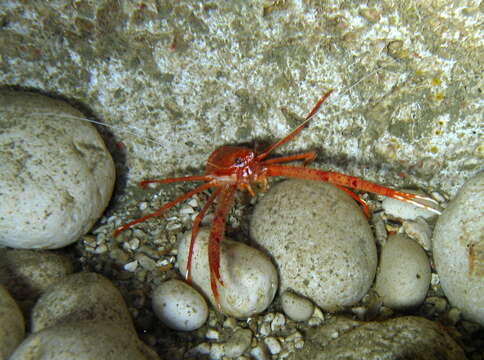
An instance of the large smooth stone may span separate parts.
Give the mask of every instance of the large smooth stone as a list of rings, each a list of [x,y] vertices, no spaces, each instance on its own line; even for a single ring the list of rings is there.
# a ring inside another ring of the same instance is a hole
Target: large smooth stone
[[[484,183],[484,171],[469,180],[449,203],[447,207],[437,221],[433,236],[433,254],[436,268],[445,294],[452,305],[459,308],[467,319],[477,322],[484,326]]]
[[[13,354],[9,360],[91,360],[95,359],[112,360],[154,360],[159,359],[156,353],[139,340],[135,332],[125,327],[119,326],[119,322],[106,320],[100,321],[85,321],[68,323],[48,328],[32,334],[23,341]]]
[[[34,300],[49,287],[73,272],[73,266],[70,259],[64,255],[48,251],[25,250],[19,249],[0,249],[0,283],[3,283],[17,300]]]
[[[85,320],[97,321],[104,320],[117,321],[119,325],[130,329],[134,329],[130,314],[122,296],[118,289],[106,278],[98,274],[85,272],[73,274],[67,277],[47,290],[39,299],[32,310],[31,319],[31,331],[36,332],[62,323],[77,322]]]
[[[366,218],[356,202],[341,190],[330,184],[316,181],[288,180],[275,185],[257,204],[253,214],[250,229],[253,240],[270,254],[278,266],[280,278],[280,292],[291,289],[297,293],[312,300],[325,310],[335,310],[342,306],[352,305],[361,299],[367,292],[373,281],[377,263],[377,255],[372,232]]]
[[[407,316],[384,321],[366,322],[359,322],[343,318],[336,318],[317,328],[310,329],[305,335],[305,347],[287,358],[290,360],[376,360],[387,359],[395,360],[399,359],[428,360],[466,360],[464,352],[441,324],[419,317]]]
[[[2,169],[0,173],[0,245],[18,248],[32,248],[51,249],[63,247],[75,241],[89,230],[101,215],[109,202],[114,187],[115,173],[113,161],[100,135],[92,125],[74,118],[85,116],[66,103],[33,93],[8,91],[4,90],[0,93],[0,156],[2,160]]]
[[[221,242],[220,257],[220,274],[225,286],[219,285],[220,309],[224,314],[239,318],[245,318],[264,311],[272,302],[278,287],[278,281],[276,269],[268,257],[260,251],[241,243],[226,238]],[[194,286],[199,288],[215,307],[214,299],[210,284],[210,274],[208,262],[208,247],[209,229],[201,229],[196,239],[192,261],[191,275]],[[179,243],[178,252],[178,266],[181,273],[185,277],[189,245],[192,233],[187,233]]]

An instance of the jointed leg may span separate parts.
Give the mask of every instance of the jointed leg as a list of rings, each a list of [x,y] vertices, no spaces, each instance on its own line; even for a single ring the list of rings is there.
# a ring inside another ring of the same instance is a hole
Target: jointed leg
[[[145,180],[140,182],[140,186],[146,189],[149,184],[156,183],[165,184],[177,182],[192,181],[209,181],[213,180],[213,177],[209,176],[189,176],[185,177],[171,178],[163,179]]]
[[[303,166],[305,166],[310,162],[316,157],[316,153],[313,151],[309,152],[300,154],[281,157],[274,158],[266,160],[263,163],[264,165],[269,164],[282,163],[300,160],[304,160],[304,162]]]
[[[369,208],[367,203],[359,196],[350,190],[340,185],[334,185],[346,193],[361,205],[363,209],[363,211],[366,217],[369,218],[370,216]]]
[[[269,165],[266,169],[266,176],[282,176],[303,179],[329,182],[333,184],[360,190],[389,197],[412,204],[418,207],[426,209],[437,214],[441,214],[440,210],[435,207],[424,204],[416,200],[422,200],[437,204],[437,202],[431,198],[421,195],[406,193],[392,189],[355,177],[335,172],[328,172],[310,168],[289,166],[285,165]]]
[[[219,194],[222,188],[219,187],[213,192],[207,201],[204,206],[196,217],[194,221],[190,243],[189,248],[187,264],[186,269],[185,280],[191,285],[191,265],[195,241],[199,230],[199,226],[205,215],[210,206],[214,200]]]
[[[118,236],[122,232],[126,230],[134,225],[145,221],[148,219],[160,216],[163,212],[169,209],[180,202],[185,200],[196,194],[216,185],[210,182],[199,186],[193,190],[188,192],[184,194],[172,201],[165,204],[160,208],[154,212],[132,221],[118,228],[114,232],[114,237]]]
[[[220,276],[220,244],[224,236],[227,217],[237,187],[234,183],[233,185],[225,185],[220,191],[214,219],[213,221],[209,239],[208,250],[208,256],[209,262],[211,287],[216,305],[220,308],[217,282],[223,286],[224,284]]]

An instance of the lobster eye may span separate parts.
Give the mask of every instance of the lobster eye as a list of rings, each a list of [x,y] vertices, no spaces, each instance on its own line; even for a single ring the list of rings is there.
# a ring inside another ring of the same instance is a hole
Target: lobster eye
[[[243,164],[243,162],[241,158],[240,157],[236,157],[238,158],[235,158],[234,163],[235,161],[235,165],[239,166]]]

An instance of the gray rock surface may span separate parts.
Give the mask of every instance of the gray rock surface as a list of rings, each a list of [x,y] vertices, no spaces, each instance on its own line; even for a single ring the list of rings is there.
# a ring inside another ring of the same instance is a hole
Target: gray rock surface
[[[46,328],[65,323],[77,323],[84,320],[96,321],[103,320],[115,321],[119,323],[118,326],[133,330],[134,328],[130,314],[122,296],[119,291],[109,280],[102,276],[94,273],[77,273],[67,277],[47,290],[38,300],[33,309],[31,317],[31,332],[37,332]]]
[[[482,166],[483,149],[478,134],[481,120],[482,27],[480,1],[474,0],[458,5],[452,0],[407,3],[396,0],[365,2],[203,2],[188,0],[147,1],[122,3],[108,0],[70,4],[59,2],[32,2],[5,0],[0,12],[2,31],[0,35],[0,84],[32,87],[79,101],[87,106],[105,122],[117,126],[112,132],[126,145],[130,180],[134,181],[202,168],[213,147],[228,144],[279,139],[297,124],[295,115],[304,116],[325,89],[337,89],[308,128],[299,137],[285,147],[284,152],[315,149],[323,151],[325,165],[393,185],[424,181],[453,193],[468,176]],[[126,128],[142,136],[140,140],[127,133]],[[363,81],[346,93],[345,89],[365,77]],[[147,136],[161,144],[149,143]]]
[[[83,117],[83,114],[64,102],[33,93],[9,91],[2,90],[0,95],[0,156],[3,160],[0,175],[0,245],[18,248],[30,248],[51,249],[63,247],[75,241],[89,230],[101,215],[109,202],[113,190],[115,175],[114,163],[99,134],[91,124],[66,118],[67,116]]]
[[[360,322],[342,318],[338,318],[318,328],[312,329],[307,333],[305,347],[299,351],[290,355],[287,359],[294,360],[312,359],[317,360],[378,360],[382,359],[429,360],[465,360],[466,356],[455,340],[446,332],[444,327],[438,323],[422,318],[409,316],[378,322]]]
[[[73,272],[73,266],[69,258],[63,255],[52,252],[44,251],[8,249],[0,249],[0,283],[4,284],[17,301],[33,301],[49,287]]]
[[[355,201],[342,191],[330,184],[314,181],[288,180],[275,185],[257,204],[252,217],[250,230],[253,240],[271,255],[278,267],[280,278],[280,292],[291,289],[313,301],[323,309],[334,310],[341,306],[353,305],[365,295],[373,282],[377,261],[376,249],[373,236],[368,221]]]
[[[0,359],[8,359],[9,356],[22,341],[25,335],[25,324],[23,315],[19,307],[4,286],[0,285]]]
[[[119,325],[119,321],[100,320],[102,321],[85,321],[73,322],[51,327],[32,334],[18,347],[9,360],[90,360],[94,359],[113,360],[155,360],[160,358],[142,342],[138,338],[132,330]]]
[[[459,308],[467,319],[477,322],[484,326],[484,201],[484,172],[483,172],[468,180],[439,218],[434,230],[433,239],[433,253],[435,264],[443,290],[452,305]]]

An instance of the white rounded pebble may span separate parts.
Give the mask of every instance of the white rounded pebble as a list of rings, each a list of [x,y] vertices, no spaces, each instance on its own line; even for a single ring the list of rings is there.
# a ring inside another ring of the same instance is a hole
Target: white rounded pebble
[[[130,262],[125,264],[123,268],[127,271],[131,272],[135,272],[138,267],[138,261],[136,260]]]
[[[194,289],[185,282],[177,280],[170,280],[161,284],[153,291],[152,300],[153,309],[158,318],[166,325],[173,329],[183,331],[191,331],[200,328],[206,322],[208,315],[208,308],[205,299]]]
[[[440,278],[441,286],[451,305],[461,309],[465,319],[476,322],[484,326],[484,203],[484,171],[476,176],[468,181],[451,201],[438,220],[433,235],[433,253],[436,269]]]
[[[252,217],[250,228],[252,237],[257,244],[269,252],[278,266],[280,278],[280,292],[289,289],[313,301],[325,310],[335,310],[341,306],[353,305],[365,295],[372,284],[376,269],[377,257],[373,235],[367,219],[355,201],[344,192],[330,184],[315,181],[287,180],[275,185],[257,204]]]
[[[431,241],[432,231],[428,223],[422,218],[418,217],[415,221],[404,221],[402,226],[406,234],[411,238],[418,242],[426,251],[430,251],[432,246]]]
[[[0,187],[2,194],[0,205],[0,217],[2,221],[2,230],[0,234],[0,245],[16,248],[34,248],[53,249],[62,247],[72,243],[88,232],[101,215],[108,204],[114,187],[115,173],[114,163],[101,137],[95,128],[90,124],[71,117],[84,117],[84,115],[66,103],[36,94],[24,92],[0,91],[0,126],[3,130],[0,134],[0,157],[2,161],[2,171],[0,171]]]
[[[267,349],[267,346],[263,343],[259,343],[258,345],[251,349],[250,354],[255,360],[269,360],[272,358],[271,357]]]
[[[224,286],[218,285],[221,312],[227,315],[239,318],[245,318],[264,311],[272,301],[278,288],[277,271],[268,257],[260,251],[241,243],[236,242],[226,238],[221,242],[220,251],[220,273]],[[208,247],[209,229],[201,228],[195,243],[192,261],[191,275],[193,283],[197,285],[208,299],[215,305],[214,299],[210,283],[210,271],[208,261]],[[178,249],[178,268],[185,277],[189,245],[192,233],[188,233],[180,241]]]
[[[280,343],[276,338],[272,337],[267,337],[263,340],[266,345],[269,351],[272,355],[275,355],[279,353],[282,349],[282,347]]]
[[[218,340],[220,337],[220,332],[214,329],[208,329],[205,335],[205,338],[209,340]]]
[[[438,215],[426,209],[418,207],[409,203],[392,198],[385,197],[382,202],[382,207],[386,214],[390,215],[397,218],[409,220],[414,220],[420,217],[427,219],[434,218]],[[417,191],[409,189],[404,189],[403,192],[414,194],[427,195],[421,191]],[[436,206],[432,202],[423,200],[421,201],[419,200],[422,204],[430,206]]]
[[[277,313],[271,323],[271,330],[274,332],[276,332],[280,330],[285,326],[286,320],[283,314],[281,313]]]
[[[394,309],[405,309],[415,307],[421,304],[424,300],[429,288],[431,275],[429,260],[423,248],[414,241],[402,235],[392,235],[388,240],[382,250],[380,258],[380,268],[376,278],[376,283],[375,288],[385,305]]]
[[[0,359],[8,359],[10,355],[22,341],[25,335],[25,327],[23,315],[19,307],[4,286],[0,284]]]
[[[309,320],[312,315],[314,311],[314,304],[309,300],[294,293],[289,291],[285,291],[281,296],[281,300],[282,308],[285,314],[290,318],[295,321],[305,321]]]

